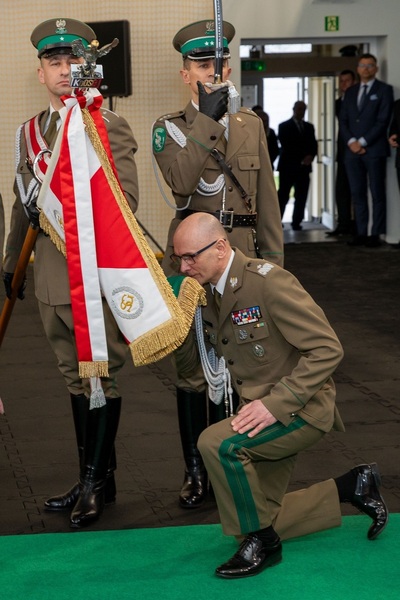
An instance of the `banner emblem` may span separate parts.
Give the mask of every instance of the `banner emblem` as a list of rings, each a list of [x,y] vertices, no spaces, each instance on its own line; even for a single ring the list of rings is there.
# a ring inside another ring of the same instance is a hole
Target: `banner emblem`
[[[143,313],[144,301],[142,296],[138,292],[131,288],[127,287],[120,287],[112,291],[112,303],[115,310],[120,317],[127,319],[136,319]]]

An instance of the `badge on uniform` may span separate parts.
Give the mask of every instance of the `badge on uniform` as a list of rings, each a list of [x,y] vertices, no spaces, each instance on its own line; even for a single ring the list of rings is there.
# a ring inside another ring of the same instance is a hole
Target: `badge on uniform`
[[[258,306],[254,306],[248,308],[240,309],[231,313],[231,317],[234,324],[240,326],[258,322],[262,318],[260,307]]]
[[[265,352],[265,350],[263,346],[259,344],[255,344],[253,347],[253,352],[255,355],[256,356],[260,358],[264,356]]]
[[[166,137],[166,131],[164,128],[160,127],[156,127],[154,130],[153,135],[153,150],[157,153],[163,151],[164,147],[165,147]]]

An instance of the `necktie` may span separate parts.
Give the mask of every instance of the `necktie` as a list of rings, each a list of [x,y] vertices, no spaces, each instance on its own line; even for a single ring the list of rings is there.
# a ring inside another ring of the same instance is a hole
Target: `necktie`
[[[297,121],[299,132],[302,134],[304,130],[304,126],[302,121]]]
[[[218,313],[219,313],[221,304],[222,296],[215,288],[214,293],[214,303]]]
[[[44,138],[49,146],[50,146],[55,136],[57,129],[57,121],[59,118],[59,112],[55,111],[54,111],[51,116],[50,122],[47,130],[45,134],[44,133]]]
[[[360,97],[358,107],[360,111],[363,107],[366,99],[367,91],[367,87],[369,87],[365,84],[362,85],[363,89]]]

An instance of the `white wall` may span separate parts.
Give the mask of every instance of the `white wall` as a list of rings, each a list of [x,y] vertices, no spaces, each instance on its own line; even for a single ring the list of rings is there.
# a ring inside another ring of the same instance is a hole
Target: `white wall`
[[[12,187],[14,175],[14,139],[17,126],[47,105],[46,95],[38,83],[35,72],[38,60],[29,40],[30,32],[40,21],[57,16],[66,16],[91,21],[128,19],[131,26],[132,74],[133,95],[116,101],[116,110],[128,119],[139,144],[137,157],[140,185],[140,197],[139,218],[161,244],[165,244],[167,229],[173,212],[164,202],[157,187],[151,163],[151,148],[150,135],[152,123],[159,115],[185,107],[189,93],[179,78],[181,59],[170,43],[176,31],[187,23],[213,16],[213,3],[209,0],[193,0],[189,3],[182,0],[116,0],[106,3],[95,0],[71,0],[63,7],[55,0],[36,0],[35,4],[23,0],[1,1],[3,51],[0,55],[0,71],[4,77],[0,99],[0,124],[2,156],[0,163],[0,190],[3,196],[7,230],[13,198]],[[239,45],[242,38],[301,39],[312,41],[325,38],[334,42],[367,37],[372,40],[371,50],[379,56],[382,78],[394,85],[396,98],[400,96],[400,41],[399,24],[400,0],[344,0],[333,2],[310,0],[223,0],[223,17],[235,25],[237,34],[231,46],[232,54],[233,80],[239,85],[240,73]],[[392,160],[388,166],[389,177],[388,186],[389,205],[388,224],[388,241],[397,242],[400,238],[400,201]],[[338,34],[324,32],[324,17],[328,15],[340,15],[340,29]],[[99,40],[104,43],[112,40]]]
[[[302,39],[306,41],[325,40],[329,43],[348,43],[352,40],[360,40],[369,39],[371,52],[377,55],[380,66],[379,78],[393,85],[396,99],[400,97],[400,0],[338,0],[334,1],[316,0],[247,0],[243,3],[236,0],[223,0],[223,17],[235,25],[236,33],[235,39],[231,46],[233,53],[232,65],[234,74],[240,74],[239,45],[242,38],[269,38],[273,40],[285,40]],[[388,243],[397,243],[400,239],[400,197],[395,174],[394,160],[393,155],[388,161],[387,191],[388,195],[387,239]],[[339,31],[334,33],[325,32],[325,16],[339,16]],[[234,76],[235,84],[239,79]]]

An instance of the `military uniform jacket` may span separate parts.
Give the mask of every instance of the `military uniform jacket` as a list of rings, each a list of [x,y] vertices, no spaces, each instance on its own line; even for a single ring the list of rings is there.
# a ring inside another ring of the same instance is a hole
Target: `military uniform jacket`
[[[36,296],[41,302],[53,306],[70,303],[70,288],[66,260],[51,241],[49,237],[40,230],[35,247],[34,271]],[[137,150],[137,145],[130,128],[125,119],[106,109],[101,110],[108,133],[110,144],[121,185],[131,209],[135,212],[138,202],[138,178],[134,155]],[[18,188],[15,182],[14,189],[16,197],[12,210],[10,233],[7,242],[3,271],[13,273],[25,238],[29,223],[20,198]],[[26,164],[27,152],[24,136],[22,133],[20,147],[20,159],[17,168],[22,175],[25,191],[33,177]],[[40,127],[42,132],[50,109],[41,114]]]
[[[257,115],[248,109],[241,109],[238,113],[229,116],[229,133],[227,142],[225,135],[226,127],[198,111],[191,102],[182,111],[164,116],[157,120],[153,127],[153,152],[164,178],[171,190],[178,208],[186,207],[190,197],[189,210],[215,213],[222,209],[223,191],[207,196],[199,193],[198,188],[201,177],[207,184],[213,184],[221,174],[225,178],[226,188],[225,209],[241,215],[248,213],[240,192],[228,175],[224,175],[222,169],[210,153],[215,147],[220,152],[238,180],[251,199],[252,211],[257,213],[256,238],[261,255],[274,263],[283,264],[283,238],[280,211],[267,145],[263,124]],[[234,228],[228,235],[230,242],[239,248],[248,256],[256,256],[253,234],[250,227],[239,226]],[[178,210],[169,230],[167,256],[173,251],[172,240],[174,232],[182,217]],[[181,145],[169,132],[171,125],[178,137],[181,131]],[[166,272],[173,272],[172,265]]]
[[[343,431],[344,427],[335,404],[335,387],[331,376],[343,356],[341,344],[320,308],[291,273],[269,262],[248,258],[236,250],[222,298],[219,316],[215,307],[210,286],[206,285],[207,305],[202,311],[206,343],[214,347],[218,355],[224,357],[232,378],[232,383],[244,403],[259,398],[277,420],[288,426],[296,414],[313,426],[325,432],[334,428]],[[199,361],[194,335],[190,335],[182,347],[175,353],[178,369],[185,375],[189,375]]]

